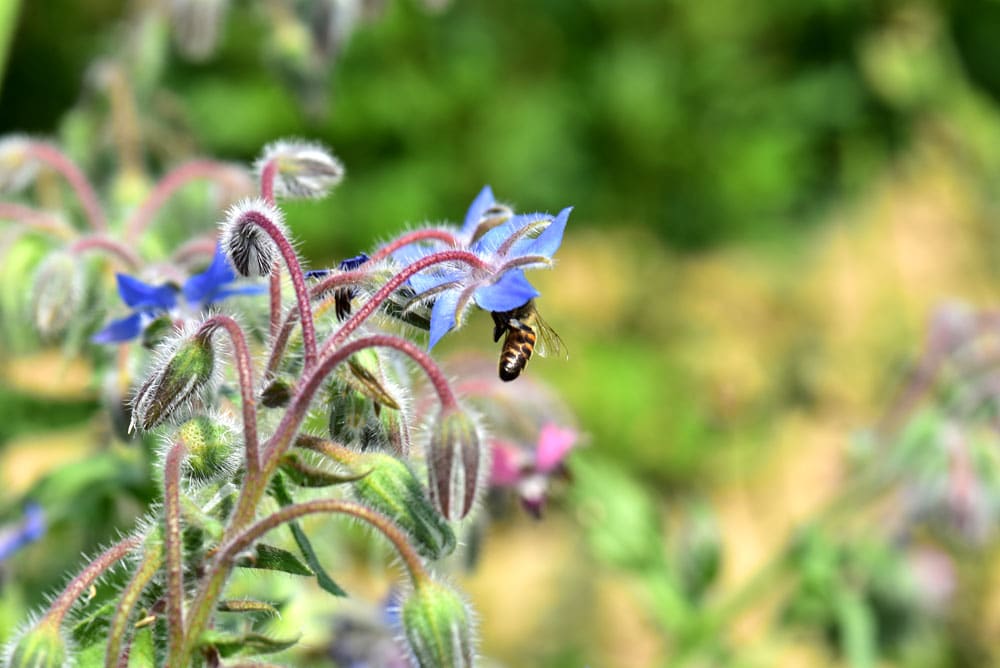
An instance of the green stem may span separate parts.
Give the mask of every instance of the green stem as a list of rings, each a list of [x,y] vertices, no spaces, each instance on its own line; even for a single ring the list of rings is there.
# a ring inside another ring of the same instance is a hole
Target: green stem
[[[6,62],[17,24],[20,7],[20,0],[6,0],[0,4],[0,84],[4,79],[4,74]]]
[[[167,455],[164,470],[164,505],[165,527],[164,539],[166,548],[167,578],[166,601],[169,639],[168,646],[168,665],[185,665],[179,660],[184,644],[184,623],[183,618],[184,588],[181,525],[180,489],[181,467],[186,449],[181,443],[172,445]]]
[[[108,644],[105,659],[105,668],[116,668],[120,665],[123,646],[131,613],[142,593],[157,573],[163,563],[163,548],[160,542],[148,541],[145,555],[129,582],[122,591],[116,610],[110,622],[108,633]]]

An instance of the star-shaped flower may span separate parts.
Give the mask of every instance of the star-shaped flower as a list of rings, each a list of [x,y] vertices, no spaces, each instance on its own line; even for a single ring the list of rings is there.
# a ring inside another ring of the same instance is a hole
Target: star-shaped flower
[[[218,244],[212,262],[206,270],[187,279],[181,288],[171,282],[153,286],[125,274],[117,274],[118,292],[122,299],[133,311],[130,315],[112,321],[91,338],[94,343],[104,344],[121,342],[136,338],[150,322],[162,315],[174,312],[181,307],[198,312],[211,305],[233,296],[258,294],[264,291],[265,287],[256,285],[230,286],[238,279]],[[179,301],[178,296],[183,298],[183,305]]]

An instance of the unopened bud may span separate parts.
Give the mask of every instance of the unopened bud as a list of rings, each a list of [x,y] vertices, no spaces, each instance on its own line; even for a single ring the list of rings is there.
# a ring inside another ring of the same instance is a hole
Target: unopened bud
[[[427,455],[427,461],[430,491],[435,505],[447,519],[462,519],[468,514],[472,507],[480,481],[481,459],[480,441],[477,427],[474,421],[466,412],[459,409],[444,409],[431,431]]]
[[[284,198],[322,198],[340,183],[344,175],[344,168],[341,162],[336,158],[323,145],[297,140],[282,140],[268,145],[255,165],[259,175],[272,160],[275,164],[274,183],[274,196]]]
[[[60,634],[58,627],[50,623],[44,622],[25,633],[14,647],[6,664],[10,668],[61,668],[67,664],[67,647],[66,642]]]
[[[261,392],[261,402],[263,406],[270,408],[277,408],[287,405],[291,400],[293,388],[291,383],[287,379],[277,378],[269,383]]]
[[[137,392],[133,400],[133,409],[131,429],[135,427],[148,431],[169,419],[178,417],[193,401],[204,388],[212,383],[215,378],[217,353],[211,331],[199,335],[186,337],[165,344],[166,350],[149,376]]]
[[[80,264],[75,256],[70,253],[58,251],[51,254],[40,264],[34,279],[31,302],[34,322],[40,335],[45,339],[50,339],[64,332],[75,314],[79,311],[83,298],[83,278]]]
[[[197,481],[221,480],[232,474],[237,467],[236,452],[236,434],[231,425],[220,419],[200,416],[187,421],[180,426],[176,435],[177,441],[183,444],[187,451],[186,468],[191,478]]]
[[[14,193],[22,190],[34,180],[38,169],[38,162],[29,152],[31,140],[22,135],[12,135],[0,139],[0,192],[7,193]]]
[[[225,220],[221,225],[220,245],[236,272],[240,275],[246,277],[266,276],[270,274],[272,266],[279,257],[279,251],[272,237],[258,225],[258,220],[266,219],[279,229],[283,235],[287,236],[281,212],[274,206],[259,198],[242,200],[227,211]]]
[[[438,668],[444,666],[460,668],[474,665],[475,645],[472,614],[467,604],[456,591],[438,582],[427,580],[420,583],[401,604],[401,621],[407,644],[415,665],[421,668]]]
[[[390,455],[381,453],[362,456],[350,465],[354,471],[369,470],[368,474],[354,483],[353,490],[358,501],[387,516],[409,535],[416,549],[421,555],[431,559],[438,559],[452,552],[456,543],[455,535],[446,521],[431,504],[420,482],[406,463]]]

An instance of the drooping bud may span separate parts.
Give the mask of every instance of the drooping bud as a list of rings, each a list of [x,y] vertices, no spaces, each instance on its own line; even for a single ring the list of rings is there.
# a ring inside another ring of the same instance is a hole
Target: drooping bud
[[[25,633],[14,647],[5,665],[11,668],[61,668],[67,664],[67,645],[57,626],[53,624],[44,622]]]
[[[462,519],[470,512],[480,483],[481,449],[477,425],[468,413],[460,409],[443,409],[431,432],[427,455],[427,462],[430,492],[434,503],[447,519]]]
[[[293,388],[291,383],[287,379],[281,378],[274,378],[261,392],[261,402],[265,407],[272,408],[278,408],[286,405],[291,401]]]
[[[161,354],[151,374],[134,395],[131,429],[137,427],[147,432],[169,419],[179,417],[204,388],[212,384],[216,376],[216,362],[218,355],[211,331],[195,335],[183,335],[177,340],[164,344],[165,352]]]
[[[14,193],[22,190],[35,179],[38,169],[38,162],[29,151],[31,140],[22,135],[12,135],[0,139],[0,192],[7,193]]]
[[[259,198],[245,199],[234,205],[227,211],[226,218],[221,224],[220,245],[236,272],[243,277],[268,276],[272,266],[279,257],[279,250],[272,237],[258,225],[257,221],[261,219],[269,220],[287,237],[282,214],[276,207]]]
[[[260,158],[254,165],[259,176],[266,168],[269,163],[274,163],[274,196],[281,198],[308,198],[312,199],[325,197],[342,179],[345,171],[341,162],[327,149],[319,144],[297,140],[281,140],[268,145]]]
[[[358,457],[351,465],[352,470],[360,471],[367,469],[369,473],[354,483],[353,490],[358,501],[389,517],[413,539],[414,546],[422,556],[432,559],[438,559],[452,552],[456,543],[455,535],[446,521],[431,504],[421,484],[406,463],[388,454],[377,453]]]
[[[51,339],[63,333],[75,314],[79,311],[83,298],[83,288],[84,280],[78,259],[70,253],[58,251],[47,256],[37,270],[32,287],[32,296],[31,300],[34,323],[43,339]]]
[[[475,645],[473,616],[469,607],[457,591],[441,583],[429,580],[420,583],[402,603],[400,617],[408,647],[415,664],[421,668],[437,668],[443,666],[458,668],[474,666]]]
[[[238,463],[236,445],[236,433],[231,425],[223,419],[216,417],[200,416],[184,422],[178,430],[176,436],[177,441],[183,444],[187,450],[186,471],[194,481],[204,481],[221,480],[229,476],[236,470]]]

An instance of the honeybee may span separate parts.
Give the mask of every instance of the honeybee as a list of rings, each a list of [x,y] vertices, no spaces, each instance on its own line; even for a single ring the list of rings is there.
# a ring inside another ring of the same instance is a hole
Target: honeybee
[[[540,316],[533,299],[519,307],[505,312],[490,312],[494,322],[494,342],[499,341],[500,337],[506,333],[499,360],[499,376],[501,380],[509,382],[517,378],[523,370],[536,349],[540,356],[567,357],[565,348],[559,336]]]

